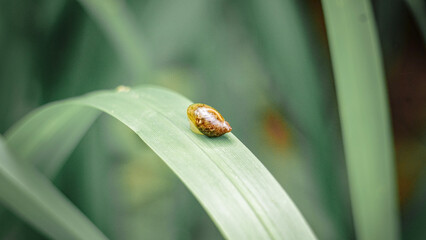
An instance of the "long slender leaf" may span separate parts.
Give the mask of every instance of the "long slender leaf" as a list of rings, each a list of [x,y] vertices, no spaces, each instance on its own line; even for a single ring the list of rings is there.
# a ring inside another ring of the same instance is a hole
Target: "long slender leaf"
[[[320,51],[319,37],[313,33],[312,20],[305,15],[306,6],[302,7],[301,1],[293,0],[252,0],[248,1],[240,1],[242,8],[251,8],[247,11],[252,13],[247,17],[257,31],[255,36],[259,37],[261,42],[260,49],[267,63],[266,67],[271,75],[272,82],[270,91],[274,95],[273,99],[280,104],[285,111],[285,116],[297,130],[294,135],[300,135],[298,144],[303,148],[302,153],[309,160],[315,171],[313,175],[316,179],[316,187],[320,189],[319,194],[321,208],[326,209],[329,221],[335,226],[335,234],[330,234],[322,227],[320,222],[311,222],[313,228],[318,232],[318,236],[330,239],[338,239],[347,238],[348,232],[349,213],[345,211],[342,190],[342,183],[337,173],[341,163],[338,157],[340,150],[337,143],[336,131],[330,131],[335,116],[330,110],[330,102],[334,101],[330,86],[330,80],[331,70],[325,54]]]
[[[405,0],[405,1],[409,7],[415,18],[419,29],[422,35],[425,46],[426,44],[426,5],[425,1],[419,0]]]
[[[14,153],[15,158],[24,162],[29,162],[36,166],[39,171],[50,178],[54,178],[68,157],[91,125],[100,113],[93,109],[86,108],[86,109],[71,107],[63,111],[58,115],[54,107],[43,111],[43,116],[39,117],[37,113],[33,115],[31,114],[23,119],[24,124],[20,125],[16,132],[13,126],[6,134],[10,132],[14,132],[13,137],[7,139],[9,145]],[[2,233],[6,233],[10,226],[15,225],[20,221],[3,208],[0,208],[0,219],[7,220],[1,224]],[[73,128],[73,132],[68,130]],[[62,144],[57,145],[58,141]]]
[[[79,0],[81,3],[94,18],[98,22],[100,26],[111,40],[118,53],[132,75],[134,80],[149,79],[151,62],[148,51],[145,46],[139,30],[131,14],[124,1],[112,0]]]
[[[189,130],[186,115],[186,108],[191,102],[181,96],[166,90],[152,87],[146,87],[124,92],[100,92],[54,104],[34,114],[40,121],[44,116],[47,121],[51,116],[47,112],[56,111],[58,117],[69,108],[81,107],[82,109],[88,106],[101,110],[113,116],[128,126],[156,152],[187,186],[201,203],[215,222],[218,227],[227,238],[236,239],[315,239],[314,235],[293,203],[272,176],[249,150],[232,134],[228,134],[220,138],[214,139],[194,134]],[[13,131],[9,132],[8,138],[15,152],[19,147],[16,137],[30,130],[24,127],[34,121],[35,117],[27,119],[15,127]],[[84,112],[76,113],[76,115],[83,116]],[[74,131],[68,126],[68,131]],[[46,163],[42,166],[51,165]]]
[[[92,109],[73,106],[66,109],[57,110],[58,106],[49,106],[48,104],[47,108],[42,108],[42,110],[30,115],[22,121],[18,129],[11,128],[6,134],[7,141],[14,153],[17,159],[26,162],[30,162],[35,165],[41,172],[49,177],[55,177],[57,172],[60,170],[66,159],[78,143],[100,113]],[[61,144],[56,144],[61,141]]]
[[[349,1],[323,0],[327,30],[329,38],[334,72],[335,76],[346,158],[356,231],[358,239],[398,239],[399,233],[396,194],[393,151],[385,83],[380,52],[374,19],[369,0]]]
[[[16,161],[9,152],[2,137],[0,137],[0,201],[7,206],[27,221],[51,237],[57,239],[105,239],[104,235],[76,208],[51,184],[52,183],[28,164]]]

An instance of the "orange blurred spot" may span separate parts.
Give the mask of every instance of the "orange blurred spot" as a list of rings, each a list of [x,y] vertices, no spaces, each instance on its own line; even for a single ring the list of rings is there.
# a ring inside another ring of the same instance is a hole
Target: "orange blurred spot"
[[[271,146],[281,149],[287,149],[290,145],[290,133],[286,123],[283,117],[278,111],[274,110],[267,110],[264,115],[263,123],[263,127],[265,135],[265,137]]]

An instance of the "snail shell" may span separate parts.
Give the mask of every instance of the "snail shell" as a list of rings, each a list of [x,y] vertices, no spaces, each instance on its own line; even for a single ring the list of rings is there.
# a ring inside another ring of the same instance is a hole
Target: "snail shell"
[[[233,129],[232,128],[227,121],[225,121],[221,114],[215,109],[208,105],[199,103],[196,103],[189,106],[187,110],[188,120],[189,118],[190,126],[191,130],[195,133],[205,135],[209,137],[217,137],[229,132]]]

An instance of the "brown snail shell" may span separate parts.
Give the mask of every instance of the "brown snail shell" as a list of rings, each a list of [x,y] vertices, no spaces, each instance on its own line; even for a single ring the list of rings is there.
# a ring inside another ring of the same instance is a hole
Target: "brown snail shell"
[[[187,110],[187,113],[190,124],[190,128],[194,133],[201,134],[205,135],[209,137],[217,137],[229,132],[233,129],[229,124],[222,116],[217,110],[212,107],[205,104],[196,103],[189,106]]]

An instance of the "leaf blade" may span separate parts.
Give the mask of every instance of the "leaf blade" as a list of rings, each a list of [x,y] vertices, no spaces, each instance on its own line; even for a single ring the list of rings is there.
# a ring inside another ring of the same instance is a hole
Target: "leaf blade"
[[[0,137],[0,198],[4,204],[27,221],[49,236],[56,239],[107,239],[104,235],[71,203],[43,176],[26,163],[24,163],[14,160],[12,156],[9,152],[2,137]]]
[[[327,31],[330,41],[330,47],[336,86],[348,174],[354,219],[357,237],[361,239],[399,239],[398,209],[397,205],[394,160],[386,88],[379,43],[371,5],[369,0],[351,1],[322,0],[324,9]],[[377,184],[380,188],[375,188],[372,183]]]
[[[98,23],[100,27],[104,30],[107,36],[111,41],[128,70],[132,75],[134,81],[136,82],[141,79],[150,79],[151,74],[151,63],[148,49],[144,46],[144,42],[141,36],[139,29],[136,25],[131,13],[127,7],[125,2],[113,0],[106,0],[102,1],[96,0],[78,0],[81,4]]]
[[[228,134],[221,138],[213,139],[193,134],[189,129],[186,117],[186,108],[191,102],[179,95],[166,90],[152,87],[146,87],[124,92],[112,92],[104,91],[58,103],[57,104],[65,108],[71,106],[92,107],[103,111],[115,117],[137,133],[166,163],[181,179],[193,193],[210,215],[224,235],[231,239],[316,239],[309,227],[293,203],[272,176],[249,150],[232,134]]]

